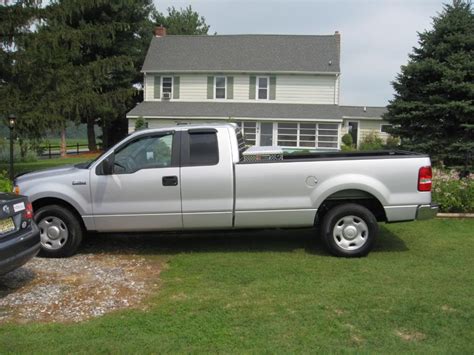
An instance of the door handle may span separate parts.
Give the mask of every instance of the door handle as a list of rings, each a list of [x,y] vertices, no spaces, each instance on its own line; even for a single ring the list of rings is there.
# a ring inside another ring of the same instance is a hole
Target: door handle
[[[165,176],[162,178],[162,182],[163,186],[177,186],[178,184],[178,177],[176,176]]]

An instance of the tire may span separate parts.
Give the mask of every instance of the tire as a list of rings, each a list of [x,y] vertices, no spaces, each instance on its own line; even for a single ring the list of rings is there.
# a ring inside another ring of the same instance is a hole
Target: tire
[[[378,226],[376,218],[370,210],[360,205],[351,203],[336,206],[329,210],[323,218],[321,229],[322,237],[328,249],[333,255],[341,257],[360,257],[365,256],[373,249],[378,233]]]
[[[46,205],[35,212],[35,221],[40,229],[41,241],[41,249],[39,253],[40,256],[53,258],[68,257],[75,254],[82,241],[84,232],[81,224],[75,214],[66,207],[58,205]]]

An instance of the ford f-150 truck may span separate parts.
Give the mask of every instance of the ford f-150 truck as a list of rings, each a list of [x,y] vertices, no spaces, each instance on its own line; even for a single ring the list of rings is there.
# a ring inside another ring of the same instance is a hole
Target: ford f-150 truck
[[[276,161],[270,155],[264,159],[244,160],[245,143],[238,127],[232,123],[223,125],[180,126],[164,129],[149,129],[133,133],[92,162],[25,174],[15,180],[15,190],[29,196],[35,211],[35,219],[40,229],[43,255],[55,257],[72,255],[77,249],[85,231],[116,232],[291,228],[311,227],[316,226],[330,251],[337,256],[364,256],[372,249],[378,233],[378,221],[396,222],[430,218],[436,214],[437,206],[431,203],[431,170],[429,156],[400,151],[366,152],[345,153],[341,152],[284,155]]]

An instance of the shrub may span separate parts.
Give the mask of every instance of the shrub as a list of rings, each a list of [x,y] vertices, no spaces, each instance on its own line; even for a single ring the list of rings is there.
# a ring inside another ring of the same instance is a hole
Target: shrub
[[[381,139],[376,131],[371,131],[363,138],[361,143],[359,147],[359,150],[364,151],[375,150],[379,150],[383,148],[383,142],[382,137]]]
[[[0,192],[11,192],[13,187],[9,179],[8,174],[6,171],[0,171]]]
[[[30,162],[37,161],[37,154],[34,147],[31,144],[26,146],[24,156],[21,156],[20,145],[15,142],[14,149],[14,162]],[[10,141],[3,138],[0,138],[0,163],[8,163],[10,160]]]
[[[135,131],[141,130],[149,127],[146,121],[143,117],[140,116],[140,118],[139,116],[135,122]]]
[[[396,149],[399,147],[400,143],[400,138],[395,136],[389,136],[386,141],[385,146],[387,149]]]
[[[437,169],[433,169],[433,179],[432,200],[440,205],[440,212],[447,212],[470,213],[474,213],[474,173],[462,179],[459,178],[459,173],[453,170],[445,171]]]
[[[351,134],[347,133],[343,135],[342,139],[342,143],[347,146],[352,146],[353,144],[353,139]]]

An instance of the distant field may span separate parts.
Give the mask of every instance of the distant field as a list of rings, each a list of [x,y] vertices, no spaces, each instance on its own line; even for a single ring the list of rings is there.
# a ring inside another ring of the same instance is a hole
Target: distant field
[[[71,138],[66,140],[66,144],[69,146],[75,145],[78,143],[81,145],[85,145],[89,144],[87,138]],[[44,141],[43,146],[48,146],[46,145],[50,144],[53,146],[58,146],[62,143],[61,142],[60,138],[49,138]]]
[[[15,163],[14,170],[15,174],[16,174],[55,167],[63,165],[71,165],[76,164],[94,159],[98,154],[86,154],[78,156],[73,157],[61,158],[45,159],[41,159],[35,162],[21,163]],[[8,164],[2,163],[4,164],[0,164],[0,171],[8,171]]]

